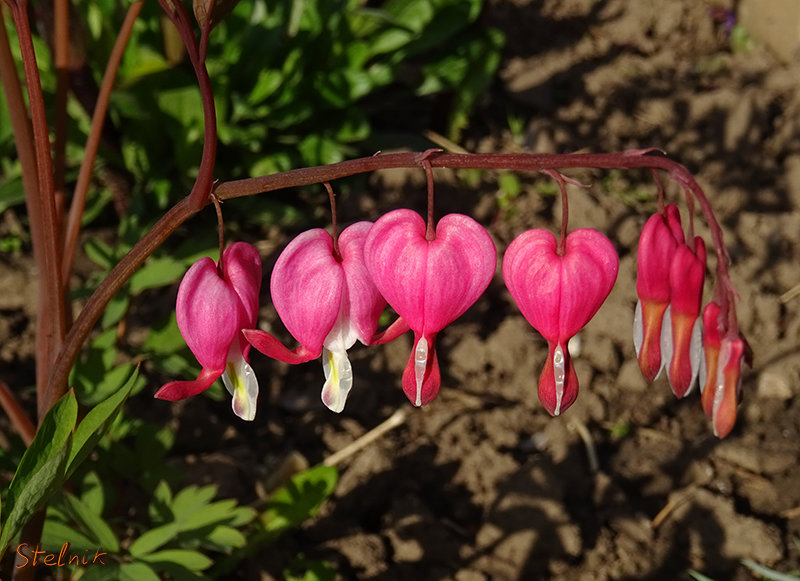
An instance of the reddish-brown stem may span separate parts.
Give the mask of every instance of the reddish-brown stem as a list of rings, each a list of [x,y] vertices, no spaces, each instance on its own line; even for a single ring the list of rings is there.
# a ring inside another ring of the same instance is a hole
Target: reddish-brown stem
[[[67,105],[67,95],[69,83],[69,9],[68,0],[53,0],[54,10],[54,57],[56,72],[56,90],[54,106],[55,116],[54,130],[55,134],[53,147],[54,169],[54,186],[56,211],[59,227],[62,222],[64,209],[65,191],[66,148],[68,124]]]
[[[190,206],[188,196],[171,208],[134,246],[111,271],[91,296],[73,324],[53,367],[47,389],[48,395],[65,392],[69,372],[84,342],[109,301],[143,263],[180,225],[198,211]],[[58,399],[47,402],[51,405]]]
[[[196,74],[203,104],[204,122],[204,146],[198,174],[191,192],[189,196],[193,207],[198,210],[207,203],[214,184],[213,173],[216,156],[217,134],[215,105],[211,83],[205,63],[205,49],[201,52],[198,48],[194,35],[189,17],[182,3],[169,0],[158,0],[167,15],[175,25],[187,50],[188,55]],[[201,43],[203,34],[207,44],[210,27],[205,27],[205,32],[201,32]]]
[[[34,196],[33,204],[37,205],[41,222],[38,230],[30,229],[34,243],[42,246],[41,261],[38,265],[41,280],[37,326],[36,365],[38,414],[40,421],[49,409],[47,402],[55,402],[58,398],[54,399],[47,394],[47,380],[55,357],[62,345],[66,327],[65,305],[62,287],[59,254],[59,225],[56,214],[54,199],[54,188],[49,137],[39,73],[33,45],[27,10],[27,0],[18,3],[9,2],[18,35],[26,81],[32,122],[38,180],[38,188]]]
[[[218,234],[219,256],[217,264],[217,271],[220,278],[224,278],[223,273],[224,235],[224,223],[220,200],[212,193],[211,198],[215,207],[218,225]]]
[[[207,51],[208,44],[212,27],[208,24],[201,27],[200,41],[198,51],[198,59],[200,63],[205,63],[206,59]],[[209,6],[209,11],[213,10],[213,1]]]
[[[467,168],[545,172],[551,170],[571,168],[624,169],[638,168],[663,170],[697,198],[711,230],[713,243],[717,248],[719,276],[722,284],[731,285],[726,266],[727,253],[724,246],[721,229],[702,190],[685,167],[667,158],[628,152],[606,154],[440,154],[427,156],[432,167]],[[83,343],[108,302],[146,258],[183,222],[197,212],[187,197],[170,210],[131,250],[100,285],[76,320],[53,369],[50,386],[66,386],[67,375]],[[292,170],[267,176],[220,183],[214,191],[221,201],[283,189],[315,184],[382,169],[420,167],[423,154],[410,152],[371,156],[328,165]]]
[[[13,393],[4,382],[0,378],[0,404],[6,413],[20,436],[27,447],[31,444],[36,431],[36,427],[27,416]]]
[[[143,7],[143,0],[131,3],[105,70],[93,115],[84,155],[81,164],[67,223],[64,240],[64,250],[61,267],[62,280],[67,281],[72,268],[88,190],[100,140],[113,86],[125,48],[132,32],[135,21]]]
[[[547,170],[560,170],[574,168],[615,169],[654,169],[664,171],[682,187],[692,193],[699,203],[711,231],[712,240],[725,265],[729,262],[723,239],[723,234],[703,191],[686,168],[673,160],[662,156],[623,151],[615,153],[583,154],[455,154],[438,153],[427,155],[432,167],[443,167],[455,169],[487,169],[543,172]],[[265,176],[219,183],[214,192],[223,200],[281,189],[309,185],[382,169],[419,167],[423,154],[410,152],[378,155],[340,162],[335,164],[298,169]]]
[[[663,215],[665,210],[665,197],[664,190],[660,174],[654,169],[650,170],[657,187],[657,205],[658,213]]]
[[[427,209],[426,232],[425,239],[430,242],[436,239],[436,233],[434,219],[434,184],[433,171],[430,163],[427,158],[420,161],[426,175],[427,195]]]
[[[566,240],[568,233],[568,222],[569,216],[568,197],[565,180],[561,173],[555,170],[545,170],[544,172],[556,181],[560,192],[562,211],[560,234],[557,246],[556,252],[558,256],[564,256],[566,253]]]
[[[342,257],[339,249],[338,240],[338,224],[335,196],[331,184],[328,182],[324,182],[323,184],[327,192],[329,199],[331,209],[332,227],[333,255],[336,261],[340,263],[342,262]]]
[[[22,180],[26,198],[27,207],[32,233],[41,230],[41,216],[39,210],[39,205],[34,203],[38,190],[38,175],[36,165],[36,156],[32,129],[26,106],[24,101],[20,82],[10,49],[9,41],[6,32],[3,10],[0,10],[0,79],[10,114],[10,118],[16,146],[17,154],[22,170]],[[41,245],[35,242],[33,246],[36,263],[40,265],[43,261]]]

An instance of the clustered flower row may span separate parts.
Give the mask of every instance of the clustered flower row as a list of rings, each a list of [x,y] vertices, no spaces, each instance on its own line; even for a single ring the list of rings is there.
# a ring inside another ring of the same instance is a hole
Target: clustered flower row
[[[203,369],[195,381],[170,381],[155,394],[159,398],[174,401],[200,393],[220,377],[233,397],[233,410],[241,419],[254,419],[259,385],[248,361],[251,346],[270,357],[293,365],[321,357],[325,376],[321,401],[334,412],[342,412],[354,379],[346,351],[358,340],[369,346],[388,342],[410,329],[414,334],[413,348],[402,376],[403,391],[415,406],[427,405],[437,395],[441,382],[435,342],[437,334],[469,308],[487,288],[496,270],[497,252],[488,232],[472,218],[459,214],[446,215],[430,230],[418,213],[403,209],[390,212],[374,222],[354,223],[335,238],[322,229],[311,229],[294,238],[279,256],[271,276],[270,291],[278,315],[299,346],[291,351],[272,335],[256,328],[262,265],[256,248],[241,241],[226,248],[218,264],[205,257],[190,267],[179,287],[176,312],[179,329]],[[646,380],[653,381],[663,368],[677,397],[687,394],[699,376],[704,410],[712,418],[716,434],[724,438],[735,422],[746,343],[737,333],[733,337],[725,321],[732,304],[709,303],[700,318],[706,249],[698,236],[691,247],[685,240],[677,208],[672,204],[648,219],[640,239],[634,338],[639,363]],[[507,247],[502,268],[504,281],[525,319],[547,339],[548,355],[538,383],[538,397],[551,415],[559,415],[576,400],[579,382],[567,347],[570,339],[594,316],[612,289],[618,273],[618,257],[608,237],[593,229],[577,229],[559,241],[548,230],[534,229],[521,234]],[[377,333],[379,317],[388,303],[401,317],[383,332]]]

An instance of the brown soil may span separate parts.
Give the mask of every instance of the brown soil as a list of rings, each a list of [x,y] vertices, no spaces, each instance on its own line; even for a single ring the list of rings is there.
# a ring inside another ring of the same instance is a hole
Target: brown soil
[[[695,394],[677,402],[663,378],[648,386],[638,372],[631,336],[635,288],[635,245],[653,201],[629,204],[642,190],[652,197],[656,188],[649,173],[570,172],[591,189],[571,188],[571,228],[594,227],[607,233],[620,251],[620,273],[609,300],[580,335],[580,355],[574,358],[582,389],[577,403],[560,418],[551,418],[537,401],[536,384],[547,351],[544,342],[519,313],[497,275],[482,299],[437,338],[444,383],[439,397],[424,409],[410,409],[404,424],[342,463],[340,484],[319,515],[239,571],[247,579],[280,577],[281,568],[297,553],[330,561],[344,579],[429,580],[637,580],[686,579],[691,568],[718,580],[755,578],[739,561],[746,558],[784,572],[800,569],[800,409],[799,298],[780,297],[800,283],[800,76],[795,66],[783,64],[758,44],[747,52],[733,52],[711,4],[691,1],[491,0],[484,14],[487,22],[504,30],[508,40],[499,83],[483,113],[487,131],[461,143],[473,151],[569,152],[658,147],[693,171],[711,199],[733,258],[732,277],[742,297],[738,307],[741,328],[755,350],[755,369],[745,376],[739,422],[725,441],[716,440]],[[220,483],[222,494],[253,499],[261,481],[295,450],[315,464],[359,437],[407,404],[399,380],[412,343],[406,336],[387,346],[351,351],[356,383],[344,414],[332,415],[317,401],[323,373],[318,362],[292,368],[253,356],[264,389],[256,423],[239,424],[225,405],[198,397],[170,408],[179,425],[177,451],[191,460],[187,480]],[[467,212],[488,226],[501,254],[515,235],[530,227],[557,228],[553,196],[542,196],[549,179],[522,175],[523,189],[511,210],[500,210],[492,175],[476,190],[444,171],[437,175],[437,212]],[[421,175],[376,175],[377,201],[346,196],[340,203],[344,220],[370,218],[399,205],[423,210]],[[4,369],[21,365],[30,373],[31,344],[15,347],[14,338],[26,332],[27,296],[0,291],[0,356]],[[31,273],[4,269],[0,285],[26,289]],[[497,125],[510,109],[525,120],[521,135]],[[264,307],[261,325],[280,329],[272,307]],[[676,187],[667,187],[670,199],[682,204]]]

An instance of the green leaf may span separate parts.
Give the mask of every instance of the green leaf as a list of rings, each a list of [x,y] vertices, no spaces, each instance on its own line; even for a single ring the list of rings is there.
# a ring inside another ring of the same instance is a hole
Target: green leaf
[[[69,441],[39,469],[17,496],[0,534],[0,558],[5,551],[8,545],[19,532],[23,526],[55,491],[62,485],[65,479],[65,471],[70,450],[70,441]]]
[[[97,238],[92,237],[87,239],[84,245],[84,251],[90,260],[105,270],[111,270],[116,263],[116,256],[114,250],[109,246]]]
[[[81,499],[88,508],[96,515],[102,515],[105,504],[105,491],[101,480],[95,471],[91,471],[84,474],[81,490]]]
[[[92,450],[100,438],[107,429],[122,406],[135,385],[138,374],[138,369],[134,369],[127,381],[123,386],[107,399],[90,410],[74,431],[72,451],[69,460],[68,476],[72,474],[77,467],[82,463]]]
[[[108,304],[103,314],[101,322],[101,327],[107,329],[112,326],[115,325],[123,318],[127,311],[130,303],[130,295],[127,293],[119,293],[114,296]]]
[[[712,578],[708,577],[697,571],[690,569],[688,572],[689,576],[695,581],[714,581]]]
[[[185,265],[180,261],[168,256],[152,258],[142,267],[134,273],[130,280],[130,293],[135,294],[147,289],[159,287],[174,283],[185,273],[186,269]]]
[[[148,508],[149,515],[152,522],[159,524],[173,520],[173,516],[170,507],[172,503],[172,493],[166,481],[162,480],[155,487],[151,501]]]
[[[232,513],[230,525],[236,527],[240,527],[253,521],[258,515],[255,509],[247,506],[239,506]]]
[[[285,581],[335,581],[337,577],[336,572],[329,564],[321,560],[316,560],[308,559],[301,554],[296,557],[283,572]]]
[[[769,581],[800,581],[800,577],[794,575],[781,573],[763,566],[749,559],[743,559],[741,563],[756,573],[760,575],[765,579]]]
[[[172,522],[145,532],[132,543],[129,548],[130,554],[135,557],[141,557],[150,553],[161,547],[176,537],[180,531],[177,522]]]
[[[163,355],[170,354],[186,349],[186,343],[181,334],[177,324],[175,312],[173,311],[169,316],[161,322],[153,326],[149,331],[143,347],[146,352]]]
[[[204,528],[215,524],[229,521],[233,510],[236,506],[236,501],[232,499],[225,499],[197,509],[190,514],[183,517],[180,522],[180,528],[182,532],[187,531]]]
[[[93,513],[89,507],[76,497],[68,493],[64,493],[63,498],[64,505],[70,517],[82,526],[84,530],[90,533],[98,545],[108,552],[115,553],[119,551],[119,543],[113,531],[99,515]]]
[[[331,495],[338,479],[338,473],[334,467],[324,466],[317,466],[294,476],[286,485],[274,493],[267,504],[268,508],[261,518],[266,532],[278,534],[293,526],[296,526],[315,515],[324,501]]]
[[[135,562],[133,563],[124,563],[119,566],[119,576],[115,578],[121,581],[159,581],[159,578],[155,571],[147,564],[140,562]],[[112,579],[112,577],[108,577],[108,579]]]
[[[181,490],[175,497],[171,508],[175,517],[176,521],[179,521],[190,518],[195,512],[208,504],[213,499],[217,491],[216,486],[210,485],[203,487],[199,487],[192,485]]]
[[[177,549],[169,549],[152,553],[139,557],[140,560],[145,561],[154,565],[159,564],[176,564],[192,571],[202,571],[210,567],[213,563],[213,561],[201,553],[193,550]]]
[[[121,565],[117,562],[104,559],[105,565],[88,566],[84,569],[79,581],[116,581],[122,578],[120,571]]]
[[[21,178],[19,177],[0,184],[0,213],[11,207],[21,204],[25,201],[25,195]]]
[[[65,543],[69,543],[73,552],[90,550],[94,551],[97,547],[97,542],[83,534],[76,531],[73,525],[68,525],[63,522],[50,517],[50,510],[48,510],[48,517],[44,525],[41,541],[42,546],[47,547],[61,547]]]
[[[71,389],[52,407],[45,417],[32,442],[21,459],[8,490],[6,511],[13,510],[17,500],[29,483],[38,478],[37,474],[48,461],[61,452],[75,426],[78,408],[74,393]]]
[[[223,552],[229,551],[234,548],[241,548],[245,546],[247,542],[246,538],[238,529],[225,525],[221,525],[214,528],[203,540],[203,544]]]

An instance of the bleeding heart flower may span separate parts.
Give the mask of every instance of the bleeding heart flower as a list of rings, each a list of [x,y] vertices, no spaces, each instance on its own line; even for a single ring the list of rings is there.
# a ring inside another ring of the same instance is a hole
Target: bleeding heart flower
[[[695,237],[694,250],[686,244],[678,245],[669,268],[669,274],[671,294],[669,307],[665,310],[661,338],[661,351],[669,382],[675,395],[680,398],[688,394],[693,386],[699,371],[702,352],[702,325],[699,317],[702,305],[702,297],[705,272],[706,254],[704,241],[699,237]]]
[[[326,380],[322,390],[322,401],[328,408],[337,413],[343,410],[353,382],[352,369],[346,352],[358,339],[365,344],[370,343],[377,328],[379,317],[386,303],[370,278],[363,261],[363,246],[372,222],[359,222],[345,229],[338,240],[339,258],[335,256],[333,240],[330,234],[321,229],[313,229],[303,233],[290,242],[278,258],[271,276],[271,292],[273,304],[287,329],[301,346],[291,352],[271,335],[263,331],[249,329],[244,332],[247,339],[256,349],[273,358],[288,363],[301,363],[322,356],[323,368]]]
[[[458,214],[445,215],[437,224],[435,239],[426,240],[426,223],[415,211],[400,209],[388,213],[375,222],[368,234],[364,249],[365,263],[379,291],[414,332],[414,347],[404,372],[402,381],[405,394],[414,405],[419,406],[429,403],[438,393],[441,381],[435,343],[437,333],[462,314],[479,298],[493,277],[497,260],[495,247],[486,230],[470,217]]]
[[[190,349],[203,368],[196,381],[172,381],[159,389],[155,397],[171,401],[179,400],[198,394],[209,387],[221,376],[226,387],[233,397],[232,407],[235,414],[244,420],[254,420],[258,393],[257,380],[248,362],[249,347],[240,330],[255,326],[258,313],[258,298],[261,281],[261,266],[259,254],[253,245],[237,241],[223,252],[221,274],[213,260],[207,257],[199,260],[188,270],[179,287],[176,308],[177,324]]]
[[[648,382],[655,381],[663,366],[660,342],[664,314],[670,302],[671,290],[669,279],[669,266],[679,245],[684,245],[684,235],[681,227],[679,210],[674,204],[666,205],[664,214],[657,213],[650,217],[643,228],[639,243],[637,261],[638,270],[637,281],[637,292],[638,298],[634,318],[634,343],[641,371]]]
[[[576,401],[578,390],[578,382],[567,346],[569,341],[596,313],[613,287],[618,271],[618,258],[611,242],[600,232],[590,229],[575,230],[566,237],[563,255],[558,254],[556,237],[547,230],[535,229],[521,233],[509,246],[503,259],[503,276],[506,285],[524,317],[548,341],[548,357],[538,385],[539,398],[550,414],[558,415]]]

